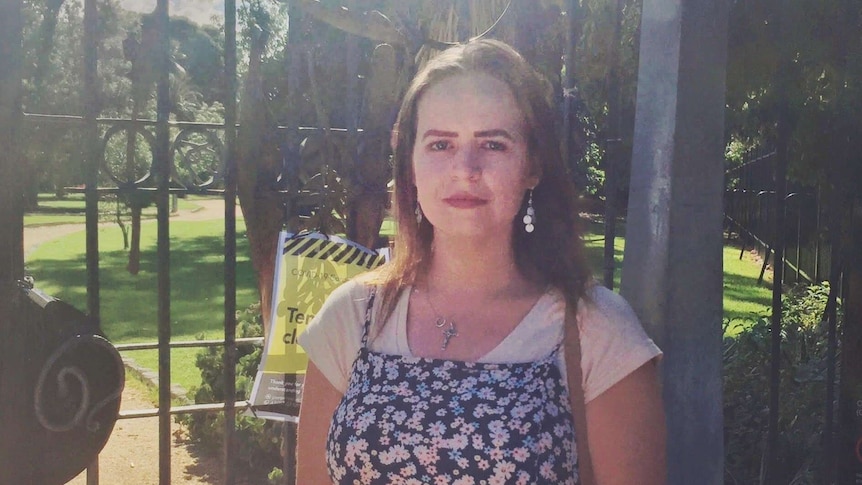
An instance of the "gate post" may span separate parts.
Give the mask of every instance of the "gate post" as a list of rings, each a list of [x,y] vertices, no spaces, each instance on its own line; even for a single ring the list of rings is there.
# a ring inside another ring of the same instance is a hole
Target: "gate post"
[[[843,334],[841,338],[841,373],[839,399],[839,422],[837,427],[838,485],[855,485],[862,484],[862,361],[859,357],[862,353],[862,254],[859,250],[862,245],[862,201],[857,201],[854,208],[846,254],[845,278]],[[832,257],[839,257],[836,253]]]
[[[21,184],[23,171],[19,140],[22,121],[21,97],[22,93],[22,35],[23,29],[22,0],[0,1],[0,225],[3,229],[0,233],[0,431],[0,483],[27,483],[33,463],[27,452],[28,441],[23,437],[28,425],[18,418],[25,405],[26,397],[21,395],[19,386],[21,378],[20,367],[25,364],[16,361],[14,325],[21,306],[16,280],[23,278],[23,188]]]
[[[721,0],[645,0],[643,4],[635,127],[625,253],[621,290],[665,354],[661,369],[664,402],[667,418],[668,485],[718,485],[723,483],[722,352],[722,225],[724,100],[727,47],[728,2]]]

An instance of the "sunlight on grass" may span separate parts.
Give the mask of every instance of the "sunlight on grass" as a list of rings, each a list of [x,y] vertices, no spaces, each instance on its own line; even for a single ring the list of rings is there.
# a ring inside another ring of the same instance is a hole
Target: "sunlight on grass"
[[[731,322],[727,330],[726,336],[735,336],[749,326],[753,318],[766,317],[771,314],[772,282],[771,274],[767,273],[761,285],[757,284],[761,266],[749,253],[745,252],[740,260],[740,248],[732,246],[725,246],[723,255],[724,259],[724,317]]]
[[[85,216],[83,213],[79,214],[49,214],[31,213],[24,216],[24,226],[26,227],[43,226],[65,224],[85,224]]]
[[[64,224],[83,224],[85,220],[85,203],[83,194],[69,194],[62,199],[50,194],[39,194],[38,199],[38,209],[26,213],[24,217],[24,227],[31,227]],[[99,207],[101,212],[100,217],[101,221],[113,220],[115,206],[103,201]],[[177,202],[177,209],[183,211],[192,211],[201,207],[194,203],[194,198],[179,198]],[[154,204],[142,210],[143,219],[152,219],[156,217],[158,207]],[[124,209],[126,212],[123,217],[128,220],[128,209]]]

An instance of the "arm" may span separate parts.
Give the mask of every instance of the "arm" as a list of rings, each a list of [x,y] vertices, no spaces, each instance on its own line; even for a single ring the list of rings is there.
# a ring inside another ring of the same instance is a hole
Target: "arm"
[[[325,448],[326,439],[331,420],[336,408],[343,397],[313,363],[309,362],[304,382],[303,394],[299,417],[297,449],[297,471],[296,484],[324,484],[331,483],[326,465]]]
[[[649,361],[588,403],[586,409],[588,444],[591,456],[596,485],[664,485],[666,481],[666,431],[665,418],[655,362]]]

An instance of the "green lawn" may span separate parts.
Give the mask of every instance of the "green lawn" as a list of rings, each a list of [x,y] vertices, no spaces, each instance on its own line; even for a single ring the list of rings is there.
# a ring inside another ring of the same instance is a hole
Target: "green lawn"
[[[171,294],[172,340],[217,339],[223,337],[223,221],[172,222],[170,226],[171,238]],[[132,276],[126,270],[128,254],[123,248],[122,235],[116,225],[100,229],[100,280],[103,329],[111,340],[117,343],[154,342],[158,339],[157,322],[156,225],[150,221],[143,224],[141,269],[138,275]],[[86,308],[86,281],[84,232],[80,232],[39,246],[27,259],[28,270],[35,276],[38,287],[49,294],[63,299],[82,309]],[[726,319],[740,319],[769,313],[770,287],[755,285],[760,266],[747,256],[740,262],[738,248],[727,246],[724,252],[724,310]],[[237,300],[239,309],[243,309],[258,299],[244,226],[241,219],[238,223],[237,256]],[[200,375],[193,362],[199,348],[172,350],[172,381],[188,388],[199,385]],[[601,276],[603,240],[601,225],[593,223],[587,236],[587,255],[596,275]],[[135,351],[128,353],[144,367],[157,369],[157,351]],[[619,287],[620,268],[623,260],[624,237],[615,239],[615,257],[617,265],[615,288]]]

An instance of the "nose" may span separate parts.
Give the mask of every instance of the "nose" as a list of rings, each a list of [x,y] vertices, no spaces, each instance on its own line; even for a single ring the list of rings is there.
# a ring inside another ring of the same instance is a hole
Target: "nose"
[[[480,154],[477,148],[469,145],[461,147],[452,157],[451,169],[452,179],[462,178],[468,180],[474,180],[478,178],[482,171]]]

